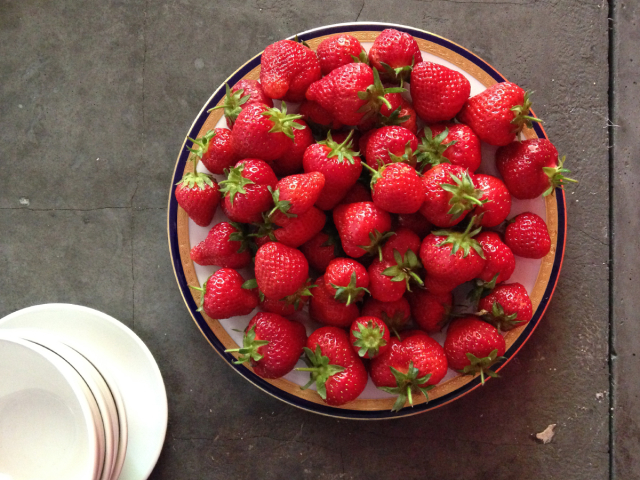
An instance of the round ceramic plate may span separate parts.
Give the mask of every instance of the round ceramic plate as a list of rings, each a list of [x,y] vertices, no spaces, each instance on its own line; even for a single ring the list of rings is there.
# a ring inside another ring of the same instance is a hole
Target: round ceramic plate
[[[414,397],[414,408],[406,407],[397,413],[390,412],[395,398],[373,387],[371,380],[358,399],[340,407],[327,406],[314,390],[301,390],[309,375],[294,371],[281,379],[266,380],[259,377],[246,365],[233,365],[234,356],[224,353],[225,349],[236,348],[242,340],[242,334],[234,330],[243,330],[255,312],[247,316],[218,321],[196,311],[200,300],[200,293],[189,290],[189,286],[200,286],[217,268],[194,265],[189,256],[191,247],[203,240],[213,225],[225,219],[220,208],[211,225],[205,228],[196,226],[178,205],[173,193],[175,184],[181,179],[184,173],[193,169],[185,141],[178,157],[174,173],[168,207],[168,230],[170,251],[177,281],[186,304],[196,324],[211,345],[233,369],[264,391],[292,405],[318,413],[343,418],[366,419],[393,418],[415,414],[439,407],[456,399],[481,385],[478,377],[462,376],[451,370],[445,378],[429,393],[429,402],[422,397]],[[535,313],[529,323],[506,333],[506,360],[494,367],[498,371],[515,355],[536,328],[548,305],[558,279],[564,251],[566,224],[564,191],[558,189],[552,196],[526,201],[513,200],[510,218],[527,210],[538,214],[547,222],[552,244],[549,254],[541,260],[518,258],[516,269],[510,281],[522,283],[530,295]],[[476,95],[492,85],[506,80],[500,73],[484,61],[464,48],[439,36],[407,26],[378,23],[346,23],[319,28],[298,34],[298,38],[306,41],[314,50],[324,38],[341,33],[348,33],[358,38],[367,51],[382,30],[393,28],[409,33],[416,39],[425,61],[436,62],[463,73],[471,84],[471,96]],[[214,93],[201,110],[186,137],[193,138],[203,136],[207,131],[216,127],[227,127],[221,108],[208,113],[209,109],[222,104],[225,92],[224,83]],[[225,80],[231,87],[243,78],[259,79],[261,55],[256,55]],[[483,145],[483,162],[478,172],[498,175],[495,165],[495,147]],[[525,138],[547,138],[540,124],[523,132]],[[309,333],[320,325],[310,320],[304,310],[295,317],[304,322]],[[463,288],[454,293],[458,304],[464,295]],[[446,336],[443,332],[433,337],[442,344]],[[252,278],[251,271],[242,271],[244,278]],[[296,111],[296,104],[287,104],[289,111]],[[200,162],[196,169],[207,172]],[[528,89],[536,86],[524,85]]]
[[[166,392],[160,371],[150,351],[135,333],[119,321],[101,312],[86,307],[67,304],[44,304],[23,309],[0,319],[0,330],[20,328],[37,329],[50,334],[83,355],[101,372],[107,372],[116,382],[126,410],[128,441],[124,463],[118,480],[144,480],[148,478],[159,457],[165,438],[168,415]]]

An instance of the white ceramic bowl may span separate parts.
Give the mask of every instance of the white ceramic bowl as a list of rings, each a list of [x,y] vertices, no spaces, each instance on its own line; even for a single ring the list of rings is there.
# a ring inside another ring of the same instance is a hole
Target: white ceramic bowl
[[[14,480],[85,480],[98,478],[103,468],[104,452],[104,430],[98,407],[89,388],[80,375],[64,360],[46,348],[13,335],[0,333],[0,439],[0,476]]]

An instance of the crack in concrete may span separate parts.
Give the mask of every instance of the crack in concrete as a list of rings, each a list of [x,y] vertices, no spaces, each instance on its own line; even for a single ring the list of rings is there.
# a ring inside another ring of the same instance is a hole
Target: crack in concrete
[[[366,1],[364,0],[363,0],[362,5],[355,20],[356,22],[359,21],[361,15],[363,10],[364,10],[365,5]]]

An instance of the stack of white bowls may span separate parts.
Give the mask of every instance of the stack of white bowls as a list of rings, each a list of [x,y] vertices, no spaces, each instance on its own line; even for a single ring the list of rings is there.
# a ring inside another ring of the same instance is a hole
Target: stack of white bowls
[[[115,480],[119,478],[125,459],[128,439],[127,421],[124,402],[116,383],[109,373],[108,366],[100,365],[85,352],[86,357],[56,337],[39,329],[19,329],[0,330],[0,480]]]

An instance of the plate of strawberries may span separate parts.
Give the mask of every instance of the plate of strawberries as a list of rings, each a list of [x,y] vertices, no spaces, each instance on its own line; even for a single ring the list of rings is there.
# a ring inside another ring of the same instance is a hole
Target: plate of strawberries
[[[378,23],[347,23],[314,29],[274,43],[234,72],[206,103],[188,133],[176,163],[168,209],[170,251],[179,288],[195,323],[212,346],[233,369],[262,390],[294,406],[333,417],[361,419],[397,418],[443,406],[493,379],[536,329],[550,301],[560,273],[565,244],[566,212],[563,185],[573,181],[531,107],[531,93],[511,82],[475,54],[439,36],[407,26]]]

